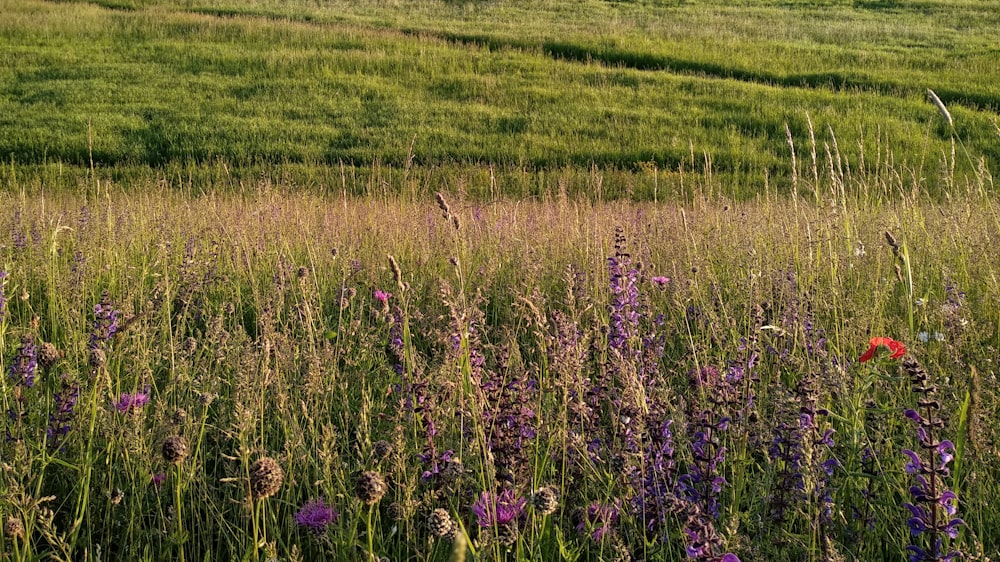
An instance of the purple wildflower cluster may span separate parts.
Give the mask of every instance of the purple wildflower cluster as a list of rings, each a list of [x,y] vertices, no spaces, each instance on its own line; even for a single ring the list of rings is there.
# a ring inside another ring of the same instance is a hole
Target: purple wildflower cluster
[[[504,489],[497,494],[487,491],[483,491],[478,499],[472,506],[472,511],[476,518],[478,526],[482,528],[516,527],[519,521],[524,514],[528,499],[517,495],[512,489]]]
[[[589,504],[577,526],[578,531],[587,535],[595,542],[600,542],[612,532],[619,519],[621,511],[617,504],[613,503],[604,503],[595,501]]]
[[[308,531],[317,535],[323,534],[329,526],[333,525],[338,520],[340,515],[336,508],[326,504],[324,498],[320,498],[311,500],[304,504],[300,510],[294,515],[294,519],[299,526]]]
[[[148,385],[141,391],[137,391],[133,393],[121,393],[119,399],[114,402],[114,406],[120,413],[124,414],[138,411],[147,404],[150,398]]]
[[[102,298],[101,302],[95,305],[94,314],[95,318],[88,348],[92,350],[100,348],[116,334],[119,328],[120,317],[120,313],[111,303],[106,293]]]
[[[35,383],[35,376],[37,369],[37,349],[33,336],[27,335],[22,339],[22,343],[9,368],[8,373],[13,385],[13,399],[8,410],[8,418],[9,424],[5,434],[8,441],[16,440],[21,438],[21,423],[25,415],[26,390],[33,387]]]
[[[47,442],[50,448],[54,450],[61,447],[64,439],[71,429],[76,405],[80,394],[80,385],[64,374],[60,381],[60,388],[53,397],[54,409],[50,415],[47,430]]]
[[[907,547],[910,562],[952,561],[963,556],[958,550],[948,550],[944,537],[955,539],[964,522],[957,517],[958,497],[954,492],[947,489],[943,481],[951,473],[947,465],[953,460],[954,446],[951,441],[936,439],[935,432],[944,427],[944,421],[937,414],[941,404],[934,398],[936,386],[931,383],[929,375],[914,358],[908,357],[903,361],[903,368],[910,380],[912,390],[917,396],[917,409],[907,409],[904,415],[917,426],[917,435],[923,456],[911,450],[904,450],[903,454],[908,458],[905,469],[915,483],[909,488],[914,502],[902,504],[912,514],[907,523],[915,543]]]

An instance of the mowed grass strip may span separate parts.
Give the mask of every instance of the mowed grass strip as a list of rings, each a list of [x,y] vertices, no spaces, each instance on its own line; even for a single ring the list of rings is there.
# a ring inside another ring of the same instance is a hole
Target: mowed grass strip
[[[859,165],[859,143],[885,143],[899,162],[936,187],[940,155],[949,153],[955,133],[971,149],[958,168],[975,169],[981,156],[994,169],[1000,157],[994,101],[998,88],[987,35],[996,25],[985,4],[928,3],[923,12],[880,13],[843,6],[774,7],[756,3],[743,9],[702,3],[673,7],[587,3],[546,2],[533,9],[522,3],[384,5],[380,3],[145,3],[114,5],[7,0],[1,1],[0,157],[13,164],[33,166],[49,162],[116,167],[222,162],[234,167],[384,163],[390,167],[480,164],[546,169],[559,167],[640,169],[644,163],[675,170],[683,164],[731,178],[768,174],[787,185],[790,168],[785,122],[802,145],[809,143],[808,113],[821,146],[836,134],[848,165]],[[937,86],[956,120],[953,131],[926,99],[926,86]],[[950,5],[960,14],[934,20]]]

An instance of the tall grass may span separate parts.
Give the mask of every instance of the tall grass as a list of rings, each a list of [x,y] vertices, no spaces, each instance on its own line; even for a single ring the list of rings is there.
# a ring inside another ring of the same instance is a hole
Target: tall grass
[[[656,205],[557,198],[483,203],[446,193],[443,205],[389,195],[354,199],[262,183],[240,193],[186,195],[164,186],[88,187],[79,193],[41,191],[4,194],[2,358],[6,419],[0,511],[24,529],[3,538],[4,554],[14,559],[362,559],[370,553],[395,559],[448,560],[455,540],[468,545],[468,559],[685,559],[691,531],[713,532],[715,555],[734,553],[742,560],[825,559],[895,560],[910,542],[904,450],[918,446],[902,410],[916,405],[897,362],[858,363],[872,335],[901,339],[934,379],[945,423],[937,434],[962,445],[947,486],[956,492],[964,525],[953,545],[967,552],[997,552],[997,435],[992,423],[998,394],[993,358],[998,341],[996,236],[998,219],[993,199],[975,191],[943,205],[907,191],[890,199],[830,195],[729,202],[698,192],[688,201]],[[779,501],[797,464],[769,450],[778,434],[790,439],[803,404],[815,410],[815,431],[836,430],[831,448],[816,442],[812,458],[838,461],[827,484],[803,467],[808,492]],[[711,443],[728,451],[712,469],[690,451],[703,422],[719,426],[722,415],[733,418]],[[27,343],[52,345],[59,355],[39,362],[32,387],[17,373]],[[271,497],[255,495],[256,461],[273,457],[284,473]],[[715,494],[678,484],[694,470],[715,470],[726,482]],[[337,511],[310,529],[294,517],[310,501],[320,499]],[[515,500],[547,487],[557,492],[558,507],[551,513],[540,500],[520,511]],[[357,483],[365,470],[386,480],[385,495],[371,502],[373,487]],[[454,524],[437,539],[428,523],[437,509]],[[182,457],[162,445],[173,435],[187,442]],[[150,402],[132,407],[122,401],[137,392]],[[492,503],[509,493],[509,507]]]

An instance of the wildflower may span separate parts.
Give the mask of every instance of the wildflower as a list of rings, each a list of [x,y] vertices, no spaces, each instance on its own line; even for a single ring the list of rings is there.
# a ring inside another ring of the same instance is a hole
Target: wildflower
[[[859,358],[859,362],[866,362],[872,359],[879,347],[885,347],[889,349],[891,353],[889,359],[898,359],[902,357],[906,354],[907,350],[906,346],[902,343],[887,337],[876,337],[870,339],[870,347]]]
[[[944,544],[944,537],[957,538],[959,527],[965,523],[957,517],[958,497],[954,492],[947,489],[943,479],[951,474],[947,465],[954,459],[955,447],[951,441],[936,439],[935,430],[942,428],[945,422],[935,414],[940,408],[940,403],[933,398],[937,388],[930,382],[929,374],[911,357],[902,363],[911,383],[911,390],[918,395],[917,403],[923,414],[914,409],[905,410],[904,416],[916,424],[920,449],[927,457],[923,458],[911,449],[902,451],[908,459],[904,469],[912,476],[914,485],[909,488],[914,503],[904,503],[903,507],[910,511],[911,517],[906,521],[915,543],[923,536],[927,548],[913,543],[907,547],[910,562],[949,561],[961,556],[961,552],[948,550]]]
[[[22,345],[10,366],[9,371],[10,376],[15,382],[15,384],[22,384],[26,387],[33,387],[35,375],[37,368],[37,348],[31,335],[23,337]]]
[[[61,380],[59,391],[54,396],[54,412],[50,415],[47,430],[48,445],[54,449],[58,447],[63,437],[69,433],[80,391],[79,385],[69,379],[64,375]]]
[[[165,482],[167,477],[165,473],[157,473],[152,476],[152,482],[155,486],[159,487]]]
[[[383,304],[387,304],[389,299],[392,297],[392,293],[376,289],[374,292],[374,297]]]
[[[380,473],[373,471],[365,471],[360,474],[355,483],[355,495],[363,503],[369,505],[373,505],[381,500],[387,490],[386,484]]]
[[[392,444],[384,440],[380,440],[373,444],[372,454],[376,462],[380,462],[388,458],[394,451]]]
[[[497,495],[484,490],[480,497],[472,506],[472,510],[477,519],[477,523],[481,527],[507,526],[515,522],[522,514],[527,503],[526,499],[522,497],[517,497],[513,490],[505,489]]]
[[[119,328],[119,317],[120,313],[111,303],[106,293],[102,298],[101,303],[95,305],[95,318],[89,346],[90,350],[99,349],[101,345],[111,339],[117,332]]]
[[[326,504],[323,498],[308,501],[294,516],[296,522],[299,526],[319,535],[330,525],[336,522],[339,517],[339,512],[333,507]]]
[[[662,288],[668,283],[670,282],[670,278],[662,276],[655,276],[651,278],[651,281],[659,287]]]
[[[121,393],[118,401],[114,402],[114,406],[119,412],[124,414],[132,410],[139,410],[148,403],[149,399],[148,389],[144,392],[126,393]]]
[[[592,539],[596,542],[600,542],[613,530],[613,526],[617,523],[620,513],[619,508],[613,504],[606,504],[594,501],[590,504],[584,514],[583,520],[577,526],[578,531],[583,532],[587,532]]]
[[[272,496],[276,494],[282,485],[284,477],[284,473],[278,462],[269,457],[263,457],[254,463],[250,469],[250,485],[251,495],[253,499],[264,499]]]

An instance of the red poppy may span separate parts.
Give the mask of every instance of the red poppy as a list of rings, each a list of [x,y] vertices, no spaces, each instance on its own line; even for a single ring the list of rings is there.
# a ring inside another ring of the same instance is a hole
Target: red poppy
[[[870,347],[859,357],[860,362],[866,362],[872,359],[880,346],[887,347],[891,353],[889,357],[892,359],[898,359],[902,357],[906,354],[907,350],[906,346],[902,343],[887,337],[876,337],[870,339]]]

